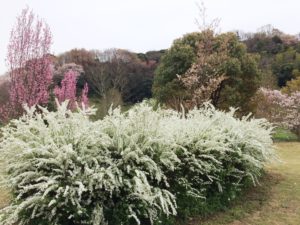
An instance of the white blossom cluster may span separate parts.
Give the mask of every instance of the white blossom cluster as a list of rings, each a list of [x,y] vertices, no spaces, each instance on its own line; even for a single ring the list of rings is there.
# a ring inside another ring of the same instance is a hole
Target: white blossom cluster
[[[56,225],[81,224],[97,225],[112,224],[140,224],[143,219],[148,219],[152,223],[162,215],[177,215],[177,187],[187,192],[183,194],[205,199],[207,191],[216,186],[221,193],[229,182],[238,187],[245,177],[250,177],[256,184],[264,163],[273,157],[272,141],[270,135],[272,128],[265,120],[257,120],[246,117],[240,120],[233,117],[234,111],[226,113],[215,110],[212,106],[207,105],[201,109],[195,109],[186,114],[169,110],[155,109],[143,103],[122,114],[118,108],[102,120],[92,122],[88,117],[88,111],[79,109],[76,113],[67,110],[67,103],[63,103],[54,113],[43,108],[27,109],[27,114],[3,128],[0,146],[0,158],[7,161],[7,174],[4,184],[13,192],[13,200],[9,206],[0,211],[0,223],[4,225],[46,224]]]

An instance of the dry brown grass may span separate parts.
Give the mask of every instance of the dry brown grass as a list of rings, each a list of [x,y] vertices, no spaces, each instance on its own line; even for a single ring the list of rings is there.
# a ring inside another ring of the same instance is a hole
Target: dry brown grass
[[[2,187],[0,185],[0,209],[6,206],[9,202],[10,197],[9,192]],[[0,177],[3,174],[4,170],[3,162],[0,161]]]

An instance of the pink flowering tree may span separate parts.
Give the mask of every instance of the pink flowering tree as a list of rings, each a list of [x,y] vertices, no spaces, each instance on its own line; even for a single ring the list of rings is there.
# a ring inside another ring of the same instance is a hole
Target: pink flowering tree
[[[289,95],[288,94],[284,94],[278,90],[272,90],[261,88],[259,91],[261,98],[259,99],[260,103],[258,104],[257,111],[257,116],[264,117],[268,119],[272,122],[279,125],[284,126],[294,131],[300,138],[300,92],[298,91],[294,92]]]
[[[77,76],[75,71],[69,70],[71,71],[66,72],[64,77],[62,81],[61,82],[61,87],[57,86],[54,88],[54,92],[55,96],[60,103],[66,100],[70,101],[69,102],[68,106],[70,109],[74,109],[76,106],[76,85],[77,81],[76,80],[76,76]]]
[[[11,32],[8,47],[8,51],[6,60],[9,68],[10,83],[9,100],[7,104],[1,107],[1,111],[5,112],[6,119],[17,117],[23,113],[23,105],[26,104],[32,106],[37,104],[42,105],[47,105],[49,98],[49,87],[52,81],[52,67],[50,55],[50,49],[52,37],[48,25],[42,20],[37,17],[27,8],[23,10]],[[1,120],[5,120],[3,116]]]
[[[54,94],[57,99],[59,103],[61,103],[67,100],[69,101],[68,104],[68,108],[72,110],[76,109],[76,104],[79,100],[81,102],[81,106],[87,107],[88,105],[88,86],[86,82],[82,91],[80,98],[79,97],[77,101],[76,92],[76,87],[77,79],[78,75],[76,71],[72,70],[68,70],[65,74],[60,86],[55,86],[54,90]]]
[[[88,96],[88,92],[89,90],[88,85],[86,82],[85,84],[81,94],[80,101],[82,105],[82,107],[85,106],[83,107],[88,107],[89,103]]]

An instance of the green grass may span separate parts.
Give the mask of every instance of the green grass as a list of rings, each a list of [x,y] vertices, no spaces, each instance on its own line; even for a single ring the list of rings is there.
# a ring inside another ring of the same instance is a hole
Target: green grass
[[[282,162],[275,162],[267,166],[266,172],[261,181],[261,185],[245,191],[241,198],[232,203],[230,207],[222,212],[219,212],[207,218],[194,218],[189,220],[186,225],[300,225],[300,142],[281,142],[283,143],[276,143],[278,155]],[[1,188],[0,190],[0,208],[4,207],[9,202],[9,193]],[[0,164],[0,171],[3,171],[3,165]]]
[[[297,141],[298,139],[297,135],[292,132],[289,130],[282,128],[277,128],[276,130],[275,128],[275,133],[273,135],[273,139],[278,142],[283,141]]]
[[[112,99],[107,99],[106,101],[103,99],[93,97],[89,99],[89,101],[90,105],[97,109],[96,114],[91,116],[92,121],[93,120],[97,120],[102,119],[107,115],[109,110],[112,105],[113,109],[119,106],[121,106],[121,111],[124,112],[128,110],[132,107],[132,104],[124,104],[121,99],[118,99],[118,98],[114,100]]]

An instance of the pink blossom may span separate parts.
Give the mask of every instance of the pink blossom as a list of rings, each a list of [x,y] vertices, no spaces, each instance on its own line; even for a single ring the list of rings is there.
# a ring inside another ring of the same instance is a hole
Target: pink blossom
[[[76,79],[77,75],[75,71],[71,70],[67,72],[66,71],[64,78],[61,83],[61,87],[57,86],[54,88],[54,92],[55,96],[58,100],[60,103],[66,100],[68,100],[69,101],[68,106],[71,110],[72,109],[76,108]]]
[[[1,111],[7,111],[7,118],[19,117],[23,112],[23,104],[27,104],[29,107],[37,104],[46,105],[49,99],[49,87],[52,81],[52,69],[51,60],[49,55],[52,37],[48,25],[41,20],[35,17],[35,15],[27,8],[22,11],[21,15],[17,18],[17,22],[11,32],[6,61],[9,67],[10,83],[10,91],[9,102],[2,107]]]
[[[88,89],[89,91],[88,85],[86,82],[82,91],[81,98],[81,100],[80,98],[82,105],[83,103],[84,107],[88,107],[89,102],[88,97]]]
[[[57,99],[58,99],[59,103],[63,103],[62,102],[67,100],[69,101],[68,106],[69,109],[74,110],[76,107],[77,98],[76,95],[76,85],[77,81],[76,79],[78,76],[77,72],[73,70],[70,70],[65,73],[63,80],[61,82],[61,86],[56,86],[54,89],[54,94]],[[82,103],[78,105],[84,105],[86,108],[88,105],[88,86],[86,82],[82,91],[81,96],[79,100]]]
[[[297,132],[300,132],[300,92],[298,91],[294,92],[289,95],[288,94],[284,94],[277,90],[271,90],[262,88],[259,92],[263,95],[263,100],[258,109],[258,114],[265,117],[271,121],[277,124],[282,125],[291,129]]]

